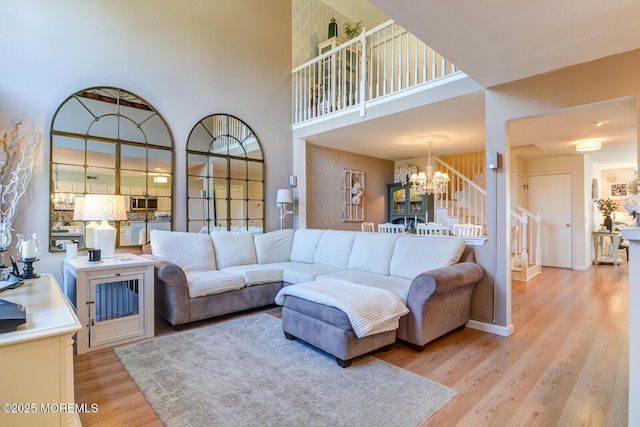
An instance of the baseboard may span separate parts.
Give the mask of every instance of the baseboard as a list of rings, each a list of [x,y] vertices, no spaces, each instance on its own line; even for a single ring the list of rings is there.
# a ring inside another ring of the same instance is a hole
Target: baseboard
[[[514,327],[513,323],[508,326],[502,326],[490,323],[482,322],[474,320],[470,320],[466,323],[466,327],[479,330],[497,335],[502,336],[508,337],[514,333]]]

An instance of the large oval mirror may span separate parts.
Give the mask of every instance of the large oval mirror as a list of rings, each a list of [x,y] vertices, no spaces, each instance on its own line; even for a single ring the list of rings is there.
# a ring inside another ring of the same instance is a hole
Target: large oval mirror
[[[172,230],[173,139],[165,120],[149,103],[129,91],[112,87],[94,87],[74,93],[62,103],[54,115],[51,126],[50,241],[50,251],[62,251],[68,242],[76,242],[80,248],[90,247],[91,240],[86,231],[89,224],[82,220],[83,200],[85,194],[115,194],[124,196],[127,213],[126,221],[112,222],[118,231],[116,246],[135,246],[148,242],[148,232],[153,229]]]
[[[225,230],[232,231],[247,230],[258,235],[264,231],[264,162],[260,142],[250,127],[241,120],[233,116],[225,114],[216,114],[204,118],[195,125],[190,134],[187,145],[187,188],[188,204],[187,209],[188,231],[208,233],[215,230]]]

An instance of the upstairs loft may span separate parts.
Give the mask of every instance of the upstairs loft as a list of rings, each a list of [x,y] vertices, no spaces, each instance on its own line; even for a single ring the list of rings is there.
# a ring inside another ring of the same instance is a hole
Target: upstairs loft
[[[396,113],[411,108],[482,90],[480,86],[445,58],[398,24],[390,20],[370,30],[363,30],[359,37],[343,42],[335,36],[319,44],[317,57],[293,69],[292,74],[292,108],[293,112],[292,123],[294,131],[302,136],[315,134],[314,126],[320,131],[330,127],[335,128],[363,121],[378,116]],[[331,119],[331,125],[324,123],[327,119]]]

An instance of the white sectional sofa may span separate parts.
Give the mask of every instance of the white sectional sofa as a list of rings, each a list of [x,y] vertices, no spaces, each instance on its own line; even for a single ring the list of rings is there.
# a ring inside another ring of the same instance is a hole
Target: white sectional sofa
[[[272,304],[276,295],[283,286],[319,280],[339,280],[387,290],[398,296],[408,307],[410,313],[400,318],[397,337],[419,349],[432,340],[466,324],[469,317],[470,298],[474,287],[482,278],[483,270],[475,261],[473,250],[467,247],[463,239],[452,237],[435,237],[311,229],[277,231],[254,235],[249,232],[214,231],[210,234],[175,232],[153,230],[150,234],[150,244],[143,249],[155,263],[155,284],[156,312],[177,328],[189,322]]]

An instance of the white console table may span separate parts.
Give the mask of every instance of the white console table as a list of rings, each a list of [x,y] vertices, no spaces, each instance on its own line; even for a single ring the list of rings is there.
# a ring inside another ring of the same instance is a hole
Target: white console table
[[[64,275],[65,293],[76,306],[77,314],[83,326],[83,331],[78,333],[76,350],[78,354],[135,340],[154,336],[154,276],[153,261],[133,254],[118,254],[114,257],[105,259],[98,263],[89,263],[86,256],[64,260]]]
[[[40,278],[27,280],[18,288],[0,293],[0,298],[26,307],[27,322],[18,327],[16,331],[0,334],[0,359],[2,363],[0,379],[0,403],[4,405],[0,414],[0,426],[56,426],[81,425],[76,410],[69,412],[59,406],[68,405],[74,409],[73,334],[82,329],[81,325],[72,308],[51,275],[43,274]]]

